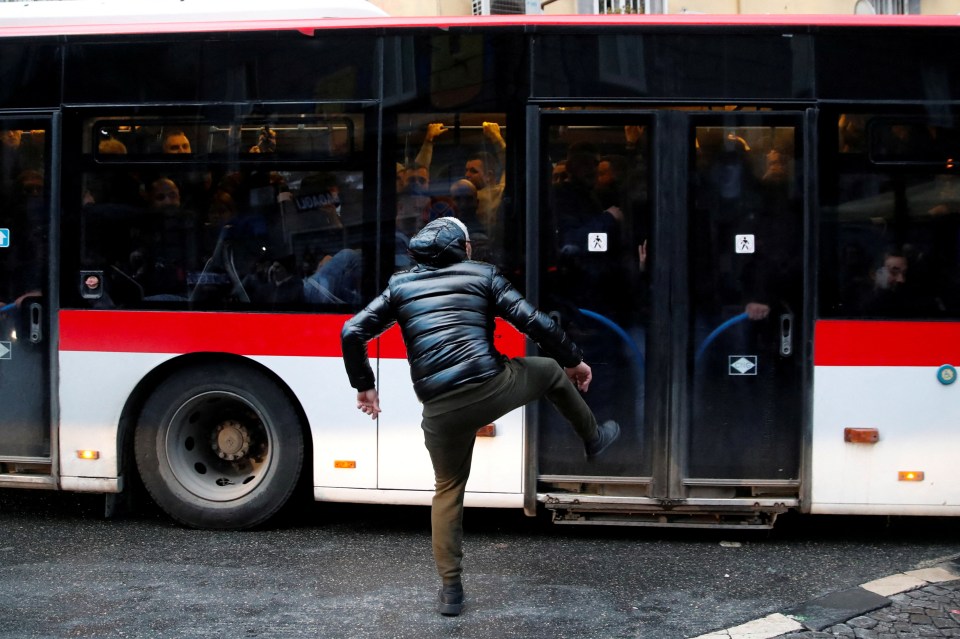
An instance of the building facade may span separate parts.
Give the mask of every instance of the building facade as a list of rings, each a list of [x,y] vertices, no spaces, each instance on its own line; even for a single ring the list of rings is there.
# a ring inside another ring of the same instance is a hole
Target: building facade
[[[920,14],[934,15],[960,14],[960,0],[682,0],[370,0],[374,4],[395,16],[450,16],[504,14],[558,14],[637,13],[662,14],[702,13],[721,14]]]

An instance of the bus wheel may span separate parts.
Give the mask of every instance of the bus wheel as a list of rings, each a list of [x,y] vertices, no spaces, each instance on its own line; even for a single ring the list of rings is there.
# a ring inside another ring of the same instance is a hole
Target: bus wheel
[[[144,405],[135,435],[135,454],[139,473],[148,491],[161,508],[177,521],[192,527],[214,529],[244,529],[263,523],[282,507],[296,487],[303,463],[304,441],[299,418],[284,392],[264,374],[253,369],[209,364],[192,368],[162,382]]]

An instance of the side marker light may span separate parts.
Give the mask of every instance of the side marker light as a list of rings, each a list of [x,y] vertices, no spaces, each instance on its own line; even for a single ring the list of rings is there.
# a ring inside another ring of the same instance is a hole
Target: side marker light
[[[490,423],[482,427],[477,431],[476,436],[479,437],[496,437],[496,427],[494,423]]]
[[[77,458],[85,460],[95,460],[99,459],[100,455],[99,451],[95,450],[77,450]]]
[[[898,481],[904,481],[919,482],[924,480],[924,471],[898,471]]]
[[[844,441],[850,443],[862,443],[873,444],[879,442],[879,431],[875,428],[844,428]]]
[[[340,469],[356,469],[356,460],[334,460],[334,467]]]

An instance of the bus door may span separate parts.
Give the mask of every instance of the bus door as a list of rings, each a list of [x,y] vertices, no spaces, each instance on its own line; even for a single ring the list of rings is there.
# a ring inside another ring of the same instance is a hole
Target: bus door
[[[538,135],[527,155],[536,158],[538,189],[529,195],[538,201],[530,210],[539,210],[537,228],[528,233],[533,250],[527,253],[539,254],[539,267],[528,287],[541,309],[552,316],[585,353],[585,360],[593,369],[594,381],[584,397],[600,421],[617,420],[622,428],[621,442],[594,463],[586,463],[582,442],[548,402],[542,401],[530,411],[536,421],[537,481],[548,484],[583,479],[633,483],[635,489],[646,492],[652,473],[652,422],[648,415],[651,369],[648,350],[652,303],[651,267],[653,221],[650,143],[654,114],[533,111],[530,116]]]
[[[49,273],[49,234],[51,179],[50,145],[51,123],[50,118],[20,117],[0,116],[0,266],[0,378],[0,474],[40,472],[48,472],[51,452],[50,385],[51,340],[49,319],[51,300],[48,287]]]
[[[593,494],[610,499],[708,508],[724,498],[749,500],[759,494],[797,495],[799,484],[804,361],[802,115],[736,111],[698,112],[669,109],[646,112],[534,110],[527,114],[538,133],[530,141],[539,188],[530,207],[538,212],[531,249],[539,255],[539,268],[530,285],[541,307],[555,317],[584,351],[595,378],[585,397],[600,421],[615,419],[622,428],[621,441],[595,462],[587,462],[575,433],[546,401],[534,408],[538,492],[552,495],[574,490],[580,503]]]
[[[680,431],[685,461],[682,465],[682,495],[750,498],[763,493],[797,495],[800,477],[804,384],[804,242],[803,115],[778,113],[716,114],[691,115],[686,128],[688,159],[686,258],[688,311],[685,359],[689,387],[688,414]]]

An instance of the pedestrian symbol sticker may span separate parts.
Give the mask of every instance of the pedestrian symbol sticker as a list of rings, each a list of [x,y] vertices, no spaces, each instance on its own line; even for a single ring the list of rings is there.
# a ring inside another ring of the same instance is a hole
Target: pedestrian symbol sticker
[[[603,233],[598,232],[588,234],[588,250],[591,252],[607,252],[607,233]]]
[[[12,351],[11,342],[0,341],[0,360],[8,360],[12,359]]]
[[[9,247],[10,235],[9,229],[5,228],[0,228],[0,248],[5,248]]]
[[[755,252],[755,239],[753,234],[743,234],[735,236],[736,240],[736,253],[741,254],[751,254]]]
[[[735,376],[744,376],[757,375],[757,356],[753,355],[731,355],[729,358],[729,364],[728,375]]]

